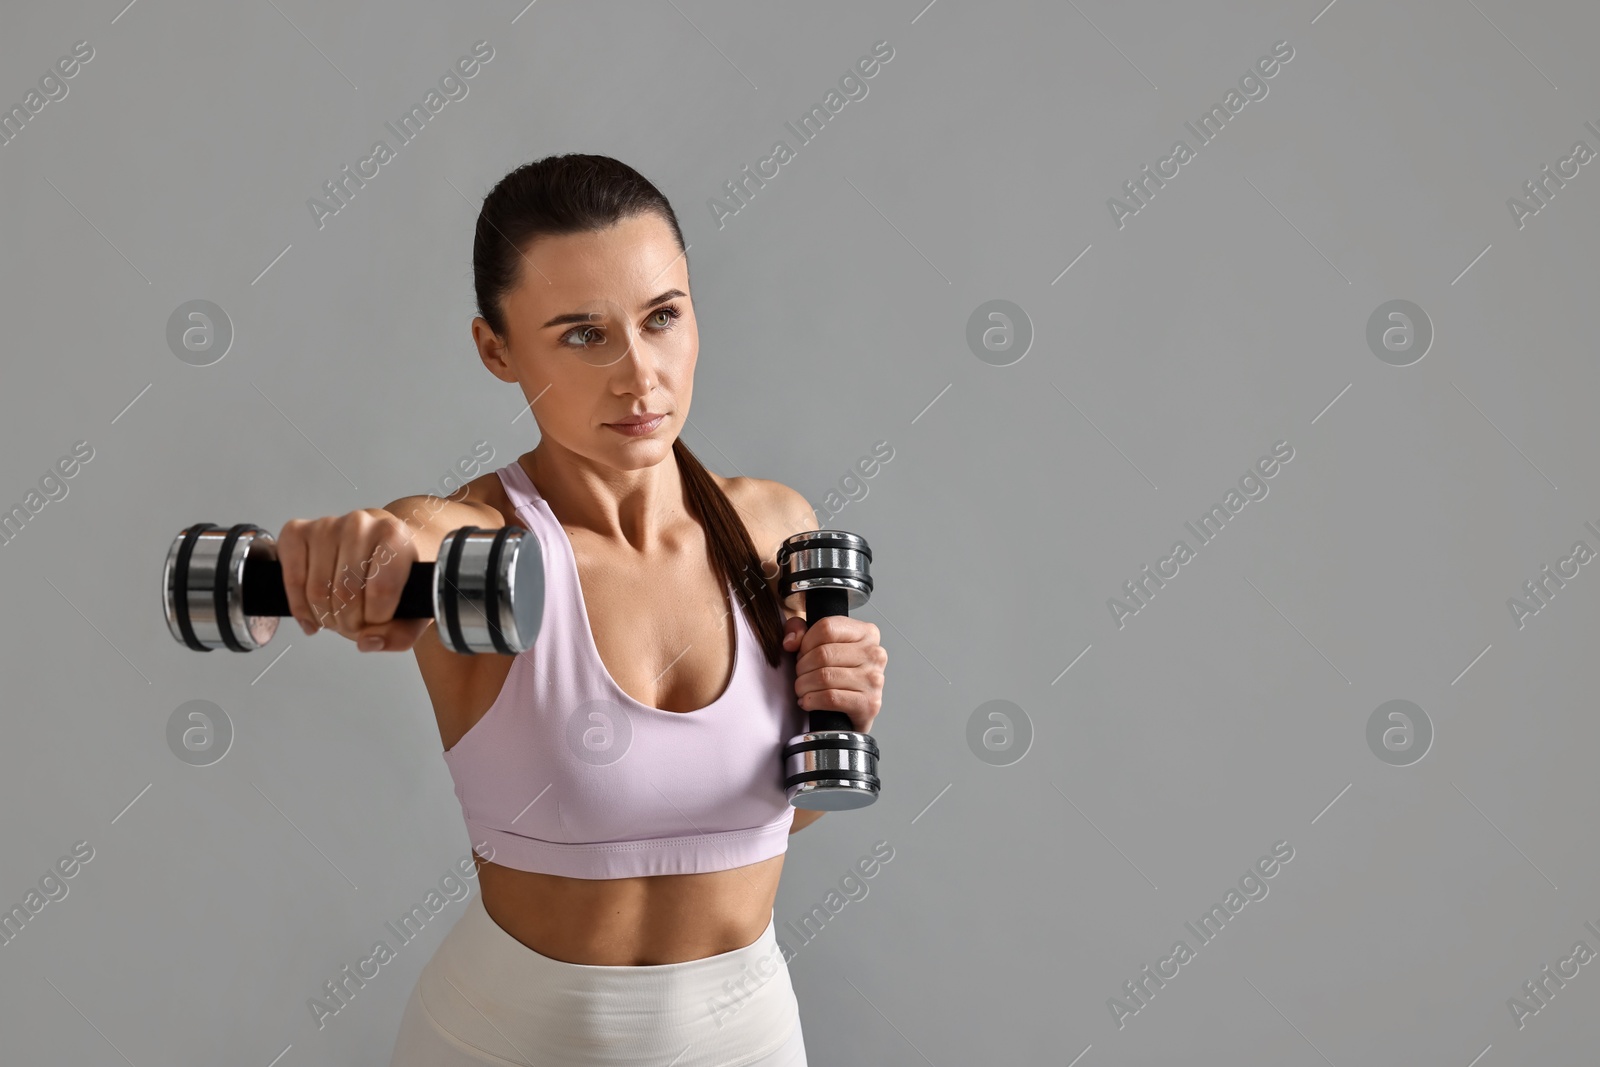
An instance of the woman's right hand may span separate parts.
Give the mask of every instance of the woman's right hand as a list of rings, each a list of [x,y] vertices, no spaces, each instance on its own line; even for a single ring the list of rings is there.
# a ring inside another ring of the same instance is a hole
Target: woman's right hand
[[[288,520],[277,537],[277,549],[290,611],[308,635],[327,628],[355,641],[361,651],[409,650],[432,623],[432,619],[393,619],[411,566],[418,558],[416,531],[395,514],[377,507],[321,518]]]

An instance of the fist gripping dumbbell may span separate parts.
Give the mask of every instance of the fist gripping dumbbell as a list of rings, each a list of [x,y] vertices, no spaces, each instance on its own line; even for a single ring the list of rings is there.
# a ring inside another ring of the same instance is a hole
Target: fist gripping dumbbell
[[[544,569],[539,540],[516,525],[487,530],[469,526],[449,532],[439,545],[438,562],[411,562],[394,618],[403,619],[435,618],[440,642],[454,652],[517,654],[532,647],[540,628],[544,598]],[[274,538],[257,525],[242,523],[226,529],[198,522],[180,532],[169,549],[163,571],[163,598],[166,621],[174,639],[197,652],[225,648],[244,653],[264,646],[275,633],[280,618],[291,614]]]
[[[783,751],[786,794],[792,807],[814,810],[846,810],[867,806],[877,799],[881,786],[877,771],[879,747],[871,735],[855,730],[848,715],[836,710],[813,709],[809,713],[809,730],[790,739]],[[802,594],[808,627],[826,616],[844,615],[868,602],[873,585],[870,573],[871,552],[864,538],[841,530],[819,530],[792,535],[783,542],[777,553],[779,595],[785,603]]]

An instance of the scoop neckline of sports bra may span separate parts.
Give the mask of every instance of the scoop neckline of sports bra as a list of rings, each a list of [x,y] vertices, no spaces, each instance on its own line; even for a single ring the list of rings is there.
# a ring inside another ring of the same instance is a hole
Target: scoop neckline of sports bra
[[[725,587],[724,594],[735,617],[735,627],[733,660],[724,689],[706,706],[685,712],[675,712],[645,704],[628,694],[616,681],[600,656],[593,633],[577,566],[575,550],[568,534],[518,459],[513,464],[530,494],[530,501],[534,507],[541,508],[559,533],[566,547],[566,565],[576,597],[582,632],[590,655],[605,683],[614,694],[624,700],[631,707],[677,718],[684,718],[713,712],[726,702],[734,688],[742,662],[743,620],[731,594],[731,588]]]

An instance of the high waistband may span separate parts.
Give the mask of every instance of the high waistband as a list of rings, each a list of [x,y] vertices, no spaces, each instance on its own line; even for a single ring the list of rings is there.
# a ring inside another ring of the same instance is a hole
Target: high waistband
[[[489,916],[477,892],[419,977],[417,992],[428,1014],[461,1041],[509,1059],[552,1065],[661,1066],[669,1061],[676,1067],[729,1067],[749,1063],[782,1047],[798,1024],[798,1007],[772,919],[752,944],[696,960],[645,966],[582,965],[549,958],[516,940]]]

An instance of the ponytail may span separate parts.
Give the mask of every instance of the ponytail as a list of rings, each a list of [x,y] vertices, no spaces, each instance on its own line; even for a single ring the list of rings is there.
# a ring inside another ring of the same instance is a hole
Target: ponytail
[[[742,609],[761,642],[768,665],[777,666],[781,656],[784,620],[780,604],[767,582],[767,576],[747,529],[724,492],[679,436],[672,445],[690,509],[706,531],[707,549],[712,567],[724,585],[733,587],[739,600],[733,607]]]

